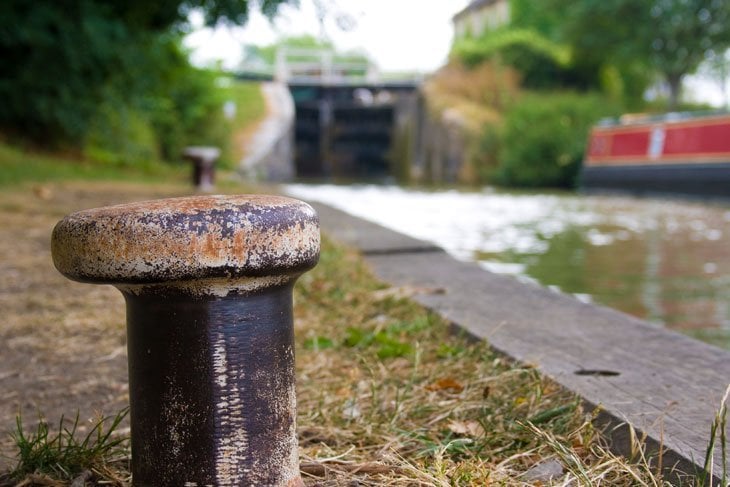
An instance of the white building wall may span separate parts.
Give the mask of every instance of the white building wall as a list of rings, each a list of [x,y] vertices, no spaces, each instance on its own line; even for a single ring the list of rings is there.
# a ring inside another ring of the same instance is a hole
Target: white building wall
[[[478,37],[488,30],[492,30],[508,23],[510,19],[510,9],[508,0],[500,0],[489,5],[485,6],[478,10],[473,11],[454,20],[455,36],[458,39],[468,36]]]

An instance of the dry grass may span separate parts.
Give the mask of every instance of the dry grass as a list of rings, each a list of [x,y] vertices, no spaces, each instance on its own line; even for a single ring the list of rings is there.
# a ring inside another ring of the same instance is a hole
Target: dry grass
[[[438,70],[427,82],[424,87],[429,103],[429,108],[432,113],[439,114],[447,110],[454,111],[460,114],[468,128],[478,133],[484,124],[492,124],[498,122],[503,108],[519,94],[519,78],[514,70],[491,63],[484,63],[474,68],[468,68],[457,63],[452,63]]]
[[[453,334],[446,323],[401,296],[418,290],[389,290],[373,279],[357,254],[326,243],[319,267],[303,277],[297,288],[298,391],[300,443],[305,478],[310,485],[399,485],[661,485],[661,481],[643,464],[630,464],[608,452],[591,423],[591,412],[582,411],[578,400],[530,368],[512,364],[492,352],[486,344]]]
[[[453,144],[465,150],[457,179],[462,183],[472,184],[490,180],[497,166],[498,140],[497,136],[505,109],[519,94],[519,78],[514,70],[494,63],[484,63],[474,68],[469,68],[454,62],[438,70],[424,85],[423,89],[428,110],[430,122],[436,126],[426,146],[433,153],[430,157],[442,158],[444,163],[450,156],[446,155],[447,148],[442,147],[444,134],[455,141],[446,144]]]
[[[642,463],[631,464],[608,453],[590,422],[592,413],[581,409],[577,400],[529,367],[515,365],[494,354],[487,345],[451,333],[448,324],[406,299],[409,294],[435,290],[389,289],[374,279],[357,253],[325,242],[319,267],[301,277],[295,292],[300,453],[306,485],[611,485],[662,485]],[[4,193],[0,198],[0,223],[4,229],[0,243],[0,302],[5,316],[0,332],[0,380],[4,393],[0,401],[0,429],[12,431],[18,410],[31,419],[36,411],[44,411],[52,424],[81,410],[80,435],[93,429],[87,418],[113,415],[127,403],[123,299],[112,288],[68,283],[51,266],[47,240],[54,222],[67,211],[128,200],[178,194],[182,189],[111,183],[61,184]],[[75,485],[127,485],[123,460],[114,470],[105,465]],[[71,481],[31,474],[20,485],[70,485]],[[12,454],[12,446],[3,439],[3,452]]]

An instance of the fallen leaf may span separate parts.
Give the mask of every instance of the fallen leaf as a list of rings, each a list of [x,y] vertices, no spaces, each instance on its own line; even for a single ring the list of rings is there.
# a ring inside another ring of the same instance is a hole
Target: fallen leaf
[[[49,187],[45,186],[36,186],[32,188],[36,197],[42,200],[47,201],[53,198],[53,192]]]
[[[477,437],[482,435],[484,431],[480,423],[476,421],[472,420],[464,421],[460,421],[452,420],[448,425],[448,429],[452,432],[458,435],[473,437]]]
[[[435,382],[427,386],[426,385],[426,390],[433,391],[437,391],[446,390],[451,391],[456,393],[460,393],[464,387],[458,382],[452,378],[442,378]]]

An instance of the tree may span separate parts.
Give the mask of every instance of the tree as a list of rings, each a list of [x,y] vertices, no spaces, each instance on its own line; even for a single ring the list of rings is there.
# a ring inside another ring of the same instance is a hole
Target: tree
[[[515,68],[522,76],[522,86],[534,89],[552,89],[572,83],[570,50],[566,46],[553,42],[534,30],[521,28],[503,28],[489,31],[478,38],[467,38],[458,40],[452,48],[451,56],[472,67],[486,61],[497,61],[501,64]]]
[[[675,108],[679,102],[682,80],[686,74],[694,73],[711,50],[723,50],[730,46],[730,2],[722,0],[549,0],[547,6],[565,13],[565,21],[561,28],[563,38],[580,51],[604,58],[620,66],[624,66],[639,62],[645,63],[665,78],[670,90],[670,108]]]
[[[549,8],[546,8],[545,2],[532,0],[510,0],[509,4],[510,12],[510,25],[519,29],[530,29],[535,31],[554,42],[559,41],[558,35],[560,26],[562,22],[562,16],[560,11]]]
[[[194,9],[202,9],[208,26],[220,23],[241,24],[247,20],[253,0],[165,0],[159,1],[137,0],[2,0],[0,4],[0,60],[0,127],[20,133],[42,143],[69,142],[77,145],[83,138],[99,106],[105,102],[111,93],[128,101],[133,97],[142,100],[154,87],[155,83],[165,76],[164,69],[157,70],[161,62],[179,63],[174,46],[186,27],[188,14]],[[256,3],[265,14],[273,15],[279,5],[290,0],[260,0]],[[153,71],[132,77],[140,65],[148,67]]]

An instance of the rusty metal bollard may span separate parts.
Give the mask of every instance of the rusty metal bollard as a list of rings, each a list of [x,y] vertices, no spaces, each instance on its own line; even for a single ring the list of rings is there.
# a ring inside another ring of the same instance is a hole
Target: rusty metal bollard
[[[52,239],[53,260],[58,270],[70,279],[82,282],[114,284],[125,296],[127,311],[133,479],[134,486],[292,486],[303,485],[299,472],[295,422],[296,412],[292,310],[292,291],[295,279],[316,264],[319,254],[319,227],[317,215],[308,204],[281,196],[199,196],[128,204],[83,211],[69,215],[56,225]]]

